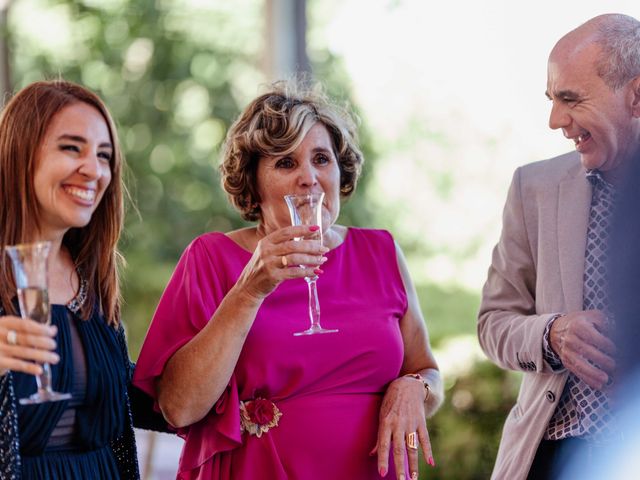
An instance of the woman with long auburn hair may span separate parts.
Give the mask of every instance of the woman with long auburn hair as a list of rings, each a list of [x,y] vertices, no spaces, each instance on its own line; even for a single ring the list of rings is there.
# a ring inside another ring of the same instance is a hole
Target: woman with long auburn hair
[[[20,317],[10,259],[3,252],[0,256],[0,478],[46,479],[139,479],[132,425],[132,408],[148,408],[143,395],[129,387],[133,369],[129,359],[120,314],[118,267],[121,260],[117,245],[124,218],[122,173],[123,159],[114,123],[105,105],[98,96],[82,86],[61,80],[34,82],[21,90],[4,107],[0,120],[0,251],[10,245],[47,241],[52,243],[48,260],[51,327]],[[70,400],[48,402],[35,405],[21,405],[16,401],[36,391],[35,375],[41,373],[44,362],[51,363],[53,390],[72,394]]]

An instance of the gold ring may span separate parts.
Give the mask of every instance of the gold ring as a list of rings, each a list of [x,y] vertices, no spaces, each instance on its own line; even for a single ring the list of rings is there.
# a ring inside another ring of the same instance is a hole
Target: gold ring
[[[408,448],[413,450],[417,450],[418,448],[418,443],[417,432],[413,432],[408,434],[407,433],[406,443]]]
[[[6,337],[7,344],[15,346],[16,344],[17,346],[17,332],[14,330],[8,330]]]
[[[283,267],[286,268],[288,266],[288,262],[286,256],[287,255],[283,255],[282,257],[281,255],[281,262]]]

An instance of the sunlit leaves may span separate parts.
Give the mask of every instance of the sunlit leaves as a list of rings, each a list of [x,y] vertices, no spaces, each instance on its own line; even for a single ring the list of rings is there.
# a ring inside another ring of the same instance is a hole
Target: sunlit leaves
[[[148,38],[138,38],[131,42],[124,55],[124,71],[128,73],[127,80],[133,81],[142,78],[149,66],[150,61],[152,57],[154,49],[154,44],[152,40]]]
[[[158,144],[153,149],[148,160],[153,171],[158,174],[169,173],[175,164],[175,157],[172,149],[165,144]]]
[[[125,314],[131,329],[132,351],[136,352],[161,291],[180,253],[195,236],[210,229],[227,230],[244,224],[229,206],[220,186],[216,171],[219,149],[227,128],[244,104],[257,93],[257,84],[261,82],[260,64],[262,16],[262,4],[251,0],[232,2],[203,2],[147,0],[22,0],[12,3],[9,17],[10,39],[14,82],[19,86],[34,80],[59,76],[85,84],[102,96],[115,117],[132,180],[130,187],[140,215],[128,215],[122,247],[129,264],[125,278]],[[159,280],[155,282],[141,281],[147,274]]]
[[[201,85],[190,80],[186,80],[180,84],[176,88],[174,97],[175,101],[174,112],[174,119],[177,125],[189,129],[209,114],[210,110],[210,97],[208,89]]]

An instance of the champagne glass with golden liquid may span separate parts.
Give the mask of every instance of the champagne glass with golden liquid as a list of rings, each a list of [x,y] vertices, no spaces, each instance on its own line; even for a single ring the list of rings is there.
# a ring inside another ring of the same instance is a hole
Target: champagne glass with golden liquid
[[[34,243],[6,246],[5,250],[11,259],[13,268],[21,317],[25,319],[29,318],[39,323],[51,324],[51,314],[48,293],[48,274],[47,261],[51,245],[48,241]],[[43,373],[36,376],[37,392],[28,397],[20,399],[19,403],[23,405],[36,404],[52,401],[66,400],[71,398],[71,394],[57,392],[52,389],[51,367],[47,362],[42,365]]]

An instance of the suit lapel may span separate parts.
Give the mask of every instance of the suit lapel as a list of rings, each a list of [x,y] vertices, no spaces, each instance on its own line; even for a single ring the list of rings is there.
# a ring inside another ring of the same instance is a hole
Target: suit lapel
[[[569,312],[583,309],[583,280],[587,231],[592,191],[591,185],[586,178],[584,170],[580,168],[577,172],[573,169],[559,185],[558,214],[558,245],[560,272],[566,307]]]

